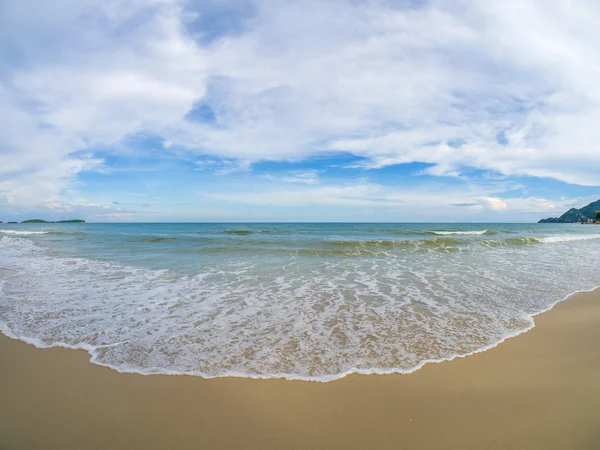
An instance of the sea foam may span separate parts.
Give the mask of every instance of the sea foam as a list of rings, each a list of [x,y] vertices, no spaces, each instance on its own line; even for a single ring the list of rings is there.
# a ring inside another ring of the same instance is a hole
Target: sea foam
[[[600,239],[600,234],[592,234],[588,235],[559,235],[544,237],[539,239],[542,243],[547,243],[568,242],[586,240]]]
[[[137,264],[59,254],[41,240],[37,244],[26,238],[5,235],[0,240],[0,251],[3,266],[18,270],[13,276],[3,279],[0,294],[0,328],[7,334],[42,347],[55,345],[84,349],[92,355],[92,361],[124,372],[189,374],[207,377],[235,376],[329,381],[351,373],[408,373],[428,362],[442,361],[484,350],[533,326],[532,315],[547,309],[573,291],[592,288],[598,284],[598,244],[592,240],[561,240],[563,245],[538,245],[486,247],[466,239],[444,241],[444,245],[463,246],[469,250],[460,253],[406,252],[403,245],[384,244],[385,253],[355,257],[340,255],[286,253],[226,254],[210,258],[190,273],[143,267],[145,253],[141,253]],[[329,240],[343,246],[358,246],[368,241],[367,249],[382,247],[375,239]],[[128,244],[155,249],[154,244],[123,237]],[[539,237],[583,237],[594,240],[595,235],[560,235]],[[313,243],[316,250],[323,249],[326,240]]]
[[[8,230],[0,229],[0,233],[15,235],[21,235],[25,236],[30,235],[44,235],[49,233],[45,231],[30,231],[12,230]]]
[[[476,230],[472,231],[432,231],[433,234],[446,236],[447,235],[482,235],[489,234],[491,233],[487,230]]]

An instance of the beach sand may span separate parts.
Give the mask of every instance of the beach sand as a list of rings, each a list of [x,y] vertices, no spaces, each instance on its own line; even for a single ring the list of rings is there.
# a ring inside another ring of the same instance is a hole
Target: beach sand
[[[0,336],[0,450],[40,449],[47,450],[98,449],[386,449],[600,449],[600,291],[576,295],[536,318],[536,328],[483,353],[439,364],[431,364],[410,375],[352,376],[329,383],[292,382],[281,380],[217,379],[209,380],[185,376],[147,376],[123,374],[88,363],[88,353],[58,348],[42,349]]]

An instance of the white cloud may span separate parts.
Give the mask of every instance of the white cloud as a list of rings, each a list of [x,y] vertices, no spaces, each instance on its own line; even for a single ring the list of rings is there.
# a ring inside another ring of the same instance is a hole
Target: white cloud
[[[135,0],[34,2],[25,0],[4,1],[0,30],[2,68],[0,72],[0,189],[10,190],[9,201],[18,204],[61,201],[61,196],[83,170],[99,170],[101,159],[72,152],[99,146],[116,146],[129,135],[142,132],[162,137],[165,151],[179,148],[241,162],[236,167],[246,167],[255,160],[299,160],[318,152],[347,151],[366,158],[367,168],[414,161],[432,164],[427,173],[434,175],[459,175],[466,166],[512,175],[548,177],[579,184],[600,185],[597,173],[600,162],[600,86],[597,82],[600,69],[599,5],[592,1],[435,1],[419,6],[384,1],[306,0],[295,2],[254,1],[250,19],[242,28],[212,30],[198,29],[198,20],[208,7],[219,10],[219,2],[191,2],[180,0]],[[200,102],[214,112],[214,123],[185,120],[186,114]],[[326,198],[348,199],[349,189],[322,192]],[[312,185],[318,178],[295,175],[285,180]],[[499,210],[502,203],[480,200],[487,207]],[[226,4],[229,11],[241,8],[237,0]],[[221,37],[210,42],[210,30]]]
[[[508,207],[507,203],[503,200],[499,198],[493,197],[486,197],[481,199],[484,203],[488,205],[490,209],[496,210],[500,210],[507,209]]]
[[[383,185],[365,180],[348,184],[309,186],[298,185],[294,187],[279,189],[268,188],[252,191],[235,191],[224,193],[205,193],[205,197],[223,202],[244,205],[290,207],[325,206],[374,207],[407,213],[415,213],[421,211],[432,211],[437,215],[441,208],[444,212],[453,211],[460,215],[465,208],[474,211],[488,210],[498,212],[505,210],[539,213],[553,210],[558,206],[543,199],[533,197],[527,198],[501,198],[494,196],[506,192],[507,186],[494,184],[451,188],[447,186],[435,184],[425,189],[421,187],[405,188]],[[566,208],[575,202],[584,200],[563,199],[558,208]]]
[[[320,182],[319,177],[319,172],[315,169],[310,170],[298,171],[292,171],[288,172],[286,176],[279,178],[282,181],[289,183],[300,183],[312,185],[313,184],[317,184]],[[269,178],[274,179],[278,179],[277,177],[269,176]]]
[[[181,11],[175,2],[157,0],[148,2],[112,0],[104,3],[63,1],[58,5],[27,1],[11,1],[3,3],[3,15],[0,23],[4,68],[0,73],[0,114],[3,124],[0,134],[0,187],[12,191],[8,201],[24,205],[56,201],[81,171],[96,170],[102,165],[102,160],[74,152],[96,146],[117,145],[125,137],[140,132],[156,132],[183,117],[197,98],[203,95],[205,82],[200,48],[182,32]]]
[[[599,185],[593,165],[600,163],[596,122],[600,113],[600,92],[595,81],[600,60],[596,49],[600,41],[595,25],[600,13],[594,3],[583,1],[566,5],[562,2],[467,2],[463,5],[445,1],[421,8],[395,8],[387,2],[339,2],[261,3],[250,32],[218,42],[207,54],[209,65],[219,76],[207,97],[222,127],[210,130],[187,130],[179,136],[181,144],[195,142],[232,157],[255,159],[298,159],[309,153],[334,150],[345,151],[368,158],[367,167],[417,161],[435,165],[427,172],[434,175],[456,175],[463,167],[474,167],[508,174],[550,177],[573,183]],[[446,143],[459,139],[465,143],[458,149]]]

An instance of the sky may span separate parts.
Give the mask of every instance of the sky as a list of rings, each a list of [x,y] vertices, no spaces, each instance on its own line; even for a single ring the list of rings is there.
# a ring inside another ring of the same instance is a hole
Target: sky
[[[0,220],[81,218],[92,222],[149,221],[240,221],[533,222],[600,199],[600,3],[593,0],[456,0],[298,0],[291,2],[268,0],[55,0],[2,0],[0,10]]]

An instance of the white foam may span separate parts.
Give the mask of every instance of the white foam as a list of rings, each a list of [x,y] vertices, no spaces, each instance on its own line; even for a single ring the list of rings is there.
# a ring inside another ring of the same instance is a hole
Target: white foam
[[[35,244],[31,240],[18,237],[2,236],[0,239],[0,245],[3,245],[2,249],[6,252],[10,252],[12,255],[15,251],[18,253],[27,250],[31,250],[35,248]]]
[[[433,234],[440,235],[482,235],[486,234],[489,230],[477,230],[475,231],[432,231]]]
[[[545,243],[570,242],[573,241],[589,240],[598,239],[600,238],[600,234],[592,234],[590,235],[559,235],[546,237],[542,238],[538,238],[540,242]]]
[[[354,258],[298,258],[291,256],[269,266],[267,261],[248,257],[214,262],[195,276],[80,258],[53,257],[42,247],[26,239],[6,236],[0,238],[1,263],[19,271],[0,283],[0,329],[8,335],[42,347],[58,346],[83,349],[92,354],[92,362],[123,372],[199,375],[208,378],[228,376],[329,381],[354,373],[410,373],[428,363],[445,361],[480,352],[534,327],[532,316],[549,308],[571,291],[598,285],[598,268],[589,263],[599,253],[590,244],[581,244],[571,260],[560,246],[528,246],[509,252],[486,248],[446,256],[432,253],[396,254],[365,260]]]
[[[8,230],[0,229],[0,233],[16,235],[44,235],[49,233],[45,231],[30,231],[12,230]]]

